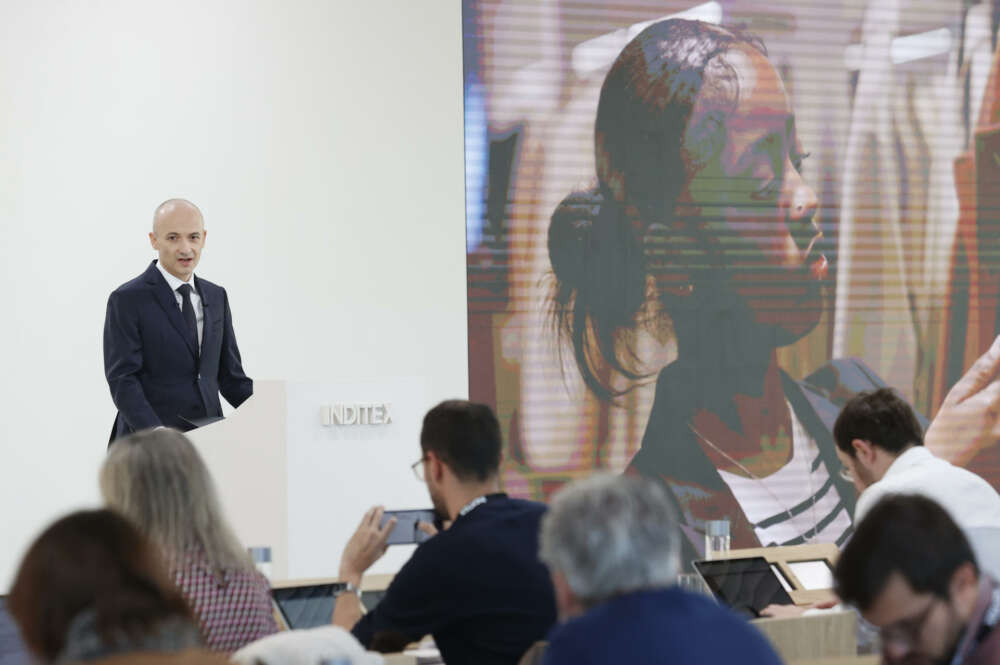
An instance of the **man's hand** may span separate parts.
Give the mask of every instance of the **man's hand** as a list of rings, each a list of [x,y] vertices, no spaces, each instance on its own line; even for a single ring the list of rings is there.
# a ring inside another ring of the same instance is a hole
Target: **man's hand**
[[[925,446],[937,455],[957,465],[964,466],[980,452],[996,445],[1000,439],[1000,366],[1000,337],[998,337],[987,352],[980,357],[965,374],[950,390],[924,436]]]
[[[365,514],[358,528],[347,543],[342,554],[340,566],[340,578],[345,581],[349,581],[356,585],[360,585],[361,577],[386,551],[388,537],[396,523],[396,518],[391,518],[384,526],[380,526],[384,511],[382,506],[370,508]]]
[[[772,604],[764,608],[760,613],[762,617],[781,618],[792,618],[803,616],[807,610],[820,609],[824,610],[836,607],[840,602],[838,598],[834,597],[827,600],[818,602],[803,606],[778,604]]]
[[[793,618],[802,616],[809,607],[802,607],[794,605],[778,604],[771,604],[761,610],[759,614],[763,617],[774,618]]]
[[[421,520],[417,522],[417,529],[419,530],[429,537],[433,537],[439,533],[438,529],[431,523],[426,522]]]
[[[420,520],[417,523],[417,529],[431,538],[439,533],[439,529],[434,524]],[[447,520],[442,523],[442,530],[446,530],[451,527],[452,522],[451,520]]]

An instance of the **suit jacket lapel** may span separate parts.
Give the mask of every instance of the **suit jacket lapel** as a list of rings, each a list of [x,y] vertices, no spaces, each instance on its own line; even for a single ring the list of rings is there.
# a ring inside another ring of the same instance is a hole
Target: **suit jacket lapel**
[[[181,337],[193,355],[198,358],[198,349],[192,346],[182,314],[177,304],[175,295],[159,271],[154,260],[145,273],[145,280],[151,287],[157,301],[165,313],[168,319]]]

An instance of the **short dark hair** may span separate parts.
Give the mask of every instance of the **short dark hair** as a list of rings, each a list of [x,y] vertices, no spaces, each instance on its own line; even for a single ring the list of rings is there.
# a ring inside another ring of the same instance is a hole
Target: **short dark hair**
[[[501,459],[502,439],[498,420],[488,406],[463,400],[449,400],[440,403],[429,411],[424,418],[420,438],[421,447],[424,453],[432,451],[448,465],[460,480],[473,480],[484,481],[498,473]]]
[[[971,563],[978,574],[978,567],[974,553],[965,535],[943,508],[928,498],[915,495],[890,495],[878,502],[857,526],[854,534],[840,554],[834,573],[836,592],[840,599],[866,612],[884,589],[893,571],[898,571],[916,593],[929,592],[941,598],[948,598],[951,578],[960,565]]]
[[[874,391],[860,392],[848,401],[837,418],[833,431],[837,447],[853,458],[856,455],[851,442],[856,439],[864,440],[896,455],[912,445],[923,445],[923,429],[910,405],[893,388],[881,388]]]
[[[178,618],[197,625],[183,596],[170,581],[164,564],[155,546],[123,517],[109,509],[76,512],[56,521],[35,540],[22,560],[9,595],[8,608],[19,625],[26,647],[46,662],[53,662],[64,649],[69,625],[82,610],[91,609],[95,612],[96,629],[108,644],[124,635],[137,639],[151,633],[165,620]]]

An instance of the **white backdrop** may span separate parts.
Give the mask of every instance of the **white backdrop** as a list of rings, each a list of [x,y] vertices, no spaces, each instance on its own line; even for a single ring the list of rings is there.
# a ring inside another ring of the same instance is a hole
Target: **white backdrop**
[[[101,1],[15,0],[0,2],[0,226],[2,230],[0,356],[3,416],[0,420],[0,591],[6,589],[24,547],[44,524],[69,509],[97,503],[96,474],[115,412],[102,373],[101,334],[107,295],[116,286],[143,271],[153,256],[146,237],[153,209],[163,199],[179,195],[195,201],[206,215],[207,244],[198,273],[227,287],[246,370],[254,378],[359,380],[398,375],[424,377],[433,399],[467,395],[460,3],[377,0]],[[378,478],[372,478],[372,501],[379,501]],[[316,520],[335,507],[316,506]]]

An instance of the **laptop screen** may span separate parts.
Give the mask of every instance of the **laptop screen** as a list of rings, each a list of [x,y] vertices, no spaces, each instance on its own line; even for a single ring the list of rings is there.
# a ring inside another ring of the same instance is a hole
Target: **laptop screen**
[[[338,583],[326,583],[322,584],[305,585],[272,589],[272,596],[287,625],[291,629],[301,629],[329,625],[332,619],[335,602],[334,593],[345,585]]]
[[[719,602],[740,614],[749,618],[758,617],[764,608],[772,604],[790,605],[794,604],[779,576],[779,572],[761,556],[741,559],[695,561],[695,567]]]
[[[32,665],[32,660],[21,638],[19,629],[13,618],[6,609],[6,596],[0,596],[0,665]]]

